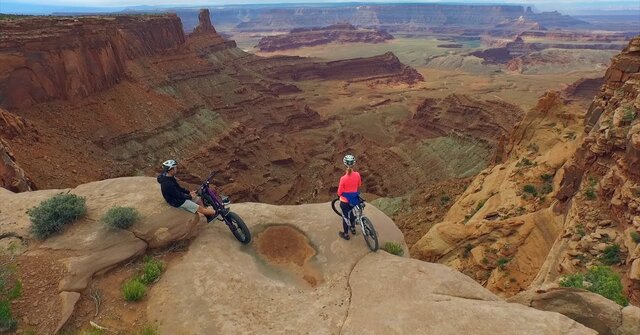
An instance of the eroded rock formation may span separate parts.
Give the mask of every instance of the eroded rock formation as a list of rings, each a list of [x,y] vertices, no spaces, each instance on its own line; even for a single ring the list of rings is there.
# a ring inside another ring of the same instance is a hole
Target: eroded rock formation
[[[169,51],[184,43],[181,20],[175,15],[162,16],[129,16],[62,18],[29,18],[0,21],[0,28],[3,32],[0,36],[0,105],[9,109],[26,108],[38,103],[59,99],[72,99],[83,98],[113,86],[125,79],[126,61]]]
[[[625,292],[632,302],[638,303],[640,247],[632,237],[640,230],[639,134],[640,86],[640,37],[636,37],[613,61],[600,92],[588,108],[557,92],[547,92],[516,129],[509,143],[507,161],[481,173],[451,208],[441,223],[435,225],[412,249],[414,255],[424,259],[438,260],[468,273],[493,291],[506,295],[514,294],[524,289],[557,282],[561,275],[578,272],[601,262],[605,250],[613,246],[620,249],[618,265],[627,286]],[[584,125],[578,123],[584,114]],[[563,94],[573,94],[571,88]]]
[[[258,50],[268,52],[273,51],[291,49],[334,43],[352,43],[356,42],[371,43],[382,43],[393,38],[393,36],[382,30],[372,30],[358,29],[352,25],[348,24],[338,24],[320,28],[302,28],[291,30],[288,34],[263,37],[257,45]]]

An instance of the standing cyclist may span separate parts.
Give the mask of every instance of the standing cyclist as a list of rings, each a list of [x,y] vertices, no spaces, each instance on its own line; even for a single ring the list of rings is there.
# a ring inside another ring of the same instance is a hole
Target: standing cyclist
[[[195,191],[190,191],[180,186],[175,177],[177,170],[177,162],[174,160],[168,160],[163,163],[163,173],[158,176],[157,179],[161,186],[161,191],[163,196],[167,203],[174,207],[177,207],[193,213],[200,213],[207,217],[208,222],[212,219],[215,212],[212,208],[205,207],[195,202],[197,197]]]
[[[347,167],[346,172],[340,179],[337,193],[340,198],[340,204],[343,220],[343,232],[338,233],[340,237],[346,240],[350,240],[349,233],[349,226],[351,229],[351,233],[355,235],[356,234],[355,219],[351,213],[352,209],[360,203],[359,188],[361,185],[361,177],[359,173],[353,170],[356,160],[354,156],[348,153],[343,159],[343,163]]]

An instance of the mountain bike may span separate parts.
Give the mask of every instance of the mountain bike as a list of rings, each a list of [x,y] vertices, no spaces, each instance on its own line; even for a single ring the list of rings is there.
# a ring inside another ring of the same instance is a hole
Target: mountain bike
[[[225,196],[221,197],[214,189],[210,187],[211,180],[215,174],[213,171],[206,180],[202,183],[197,192],[198,195],[201,196],[204,206],[211,206],[215,211],[214,215],[206,218],[209,222],[216,219],[225,223],[231,231],[235,238],[243,244],[248,244],[251,240],[251,235],[249,230],[244,222],[239,215],[229,210],[228,206],[229,206],[231,202],[228,197]]]
[[[365,206],[365,200],[360,197],[360,203],[352,209],[351,214],[355,216],[355,223],[360,226],[366,243],[370,250],[374,252],[378,250],[379,246],[377,234],[373,225],[369,219],[363,213]],[[332,201],[331,206],[333,210],[336,214],[342,218],[342,212],[339,205],[339,198],[337,198]]]

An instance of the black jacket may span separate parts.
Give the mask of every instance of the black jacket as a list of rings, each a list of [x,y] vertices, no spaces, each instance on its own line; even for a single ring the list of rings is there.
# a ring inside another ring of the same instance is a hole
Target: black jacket
[[[162,173],[157,178],[158,183],[160,183],[161,187],[162,194],[164,198],[171,206],[175,207],[179,207],[184,204],[185,200],[191,200],[192,198],[188,190],[180,186],[175,178]]]

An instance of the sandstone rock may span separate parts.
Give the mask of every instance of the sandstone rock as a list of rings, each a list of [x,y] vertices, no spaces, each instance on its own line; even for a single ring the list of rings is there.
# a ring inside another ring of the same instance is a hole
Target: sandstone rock
[[[535,313],[522,305],[505,303],[465,276],[441,265],[420,262],[416,260],[395,258],[380,254],[370,254],[361,260],[354,269],[349,280],[352,296],[347,318],[341,330],[343,334],[457,334],[465,333],[488,334],[596,334],[596,332],[555,313]],[[371,280],[371,273],[376,273],[375,280]]]
[[[237,242],[226,226],[220,224],[206,225],[191,244],[188,251],[179,262],[168,268],[149,296],[147,311],[149,319],[158,320],[161,334],[227,334],[241,332],[263,334],[276,332],[295,333],[307,332],[332,334],[338,333],[346,315],[349,303],[349,291],[348,278],[355,264],[364,256],[370,253],[360,233],[347,242],[337,237],[337,231],[341,229],[341,219],[332,212],[328,203],[293,206],[276,206],[252,203],[231,204],[231,209],[240,215],[250,228],[254,237],[252,245],[244,246]],[[302,233],[308,240],[309,245],[300,244],[290,250],[298,253],[297,247],[311,248],[316,252],[304,269],[295,265],[281,266],[270,263],[256,251],[261,232],[274,225],[288,227]],[[370,205],[364,210],[377,230],[381,244],[390,241],[400,242],[406,248],[402,234],[391,220],[374,206]]]
[[[64,326],[73,313],[75,306],[77,302],[80,298],[80,293],[74,292],[61,292],[60,297],[62,301],[61,315],[57,326],[53,334],[57,334]]]
[[[640,308],[632,305],[628,305],[622,309],[622,325],[618,329],[617,335],[633,335],[640,334]]]
[[[216,33],[216,31],[211,22],[209,9],[200,9],[198,16],[199,24],[194,28],[193,33],[194,34],[211,33]]]
[[[629,271],[628,275],[630,279],[638,281],[640,281],[640,258],[634,260],[629,270]]]
[[[595,250],[599,251],[601,252],[605,250],[608,245],[605,243],[599,243],[595,246]]]
[[[622,307],[612,301],[597,294],[578,289],[564,288],[558,288],[539,293],[528,292],[519,294],[520,297],[509,300],[524,304],[540,310],[556,312],[564,315],[596,331],[600,334],[618,334],[620,329],[623,325]]]

